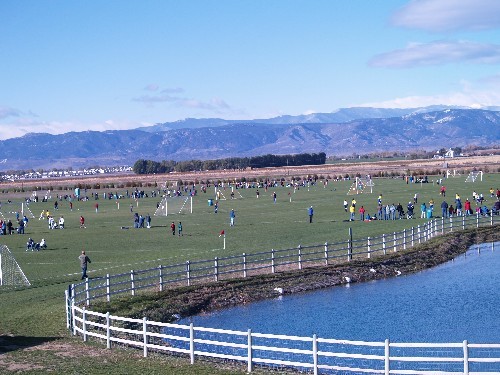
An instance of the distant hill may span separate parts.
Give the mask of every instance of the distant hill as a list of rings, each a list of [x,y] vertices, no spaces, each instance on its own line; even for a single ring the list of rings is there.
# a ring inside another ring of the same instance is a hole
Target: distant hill
[[[185,119],[181,128],[163,131],[142,128],[133,130],[72,132],[59,135],[43,134],[27,134],[22,137],[0,141],[0,160],[7,159],[7,163],[0,164],[1,170],[18,169],[27,169],[100,166],[131,165],[138,159],[165,160],[215,159],[237,156],[250,156],[266,154],[318,153],[324,151],[328,155],[339,155],[364,154],[376,151],[391,151],[434,150],[451,147],[463,147],[471,144],[481,146],[497,145],[500,140],[500,111],[450,108],[428,112],[421,109],[399,110],[352,108],[329,114],[318,114],[303,116],[283,116],[267,120],[229,121],[225,124],[223,119]],[[374,117],[368,118],[346,119],[369,114]],[[212,122],[213,126],[201,126],[205,121]],[[397,116],[381,117],[398,112]]]

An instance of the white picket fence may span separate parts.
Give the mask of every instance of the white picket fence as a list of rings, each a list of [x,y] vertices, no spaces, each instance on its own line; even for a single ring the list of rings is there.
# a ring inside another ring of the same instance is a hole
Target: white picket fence
[[[283,269],[308,267],[331,262],[344,261],[402,250],[440,234],[472,227],[498,224],[500,216],[478,216],[431,220],[422,225],[388,235],[384,235],[363,240],[349,240],[342,243],[302,246],[292,249],[276,250],[230,257],[165,266],[98,278],[88,279],[81,283],[71,285],[66,292],[67,327],[76,335],[81,335],[85,342],[90,336],[107,342],[108,349],[114,343],[142,348],[146,357],[150,350],[188,355],[193,364],[196,356],[216,358],[244,362],[249,372],[257,365],[291,368],[315,373],[330,373],[431,374],[487,374],[500,373],[500,344],[471,344],[466,341],[459,343],[403,343],[354,341],[279,335],[198,327],[128,318],[94,312],[89,309],[90,303],[96,300],[111,300],[112,295],[136,294],[140,290],[162,290],[167,286],[189,285],[231,277],[247,277],[257,273],[273,273]]]

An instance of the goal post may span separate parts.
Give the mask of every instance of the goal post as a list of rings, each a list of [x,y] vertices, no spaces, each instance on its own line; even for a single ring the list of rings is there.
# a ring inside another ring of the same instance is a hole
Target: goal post
[[[31,285],[29,281],[22,270],[7,246],[3,245],[0,245],[0,286],[5,287],[10,287],[29,286]]]
[[[183,196],[169,197],[167,196],[162,199],[157,208],[155,212],[154,216],[167,216],[177,214],[185,214],[193,212],[193,196]]]
[[[465,181],[466,182],[476,182],[476,181],[479,177],[481,182],[483,179],[483,172],[481,171],[471,171],[467,177]]]

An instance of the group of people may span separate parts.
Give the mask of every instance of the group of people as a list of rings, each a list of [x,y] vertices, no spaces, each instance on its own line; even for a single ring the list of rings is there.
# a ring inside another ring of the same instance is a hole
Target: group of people
[[[414,210],[418,200],[417,192],[413,197],[413,202],[409,201],[405,212],[402,203],[382,205],[382,195],[380,194],[377,201],[377,214],[372,216],[368,214],[364,206],[359,207],[359,220],[363,221],[380,220],[393,220],[405,218],[409,219],[414,218]],[[449,204],[444,198],[440,205],[442,218],[448,218],[458,216],[465,216],[474,214],[471,201],[467,199],[463,203],[459,194],[456,194],[454,204]],[[497,199],[494,205],[490,208],[483,204],[485,200],[484,196],[473,191],[472,196],[476,205],[475,210],[475,214],[481,215],[500,214],[500,188],[495,191],[492,187],[490,190],[490,197],[496,197]],[[420,205],[420,218],[432,218],[434,210],[434,200],[430,199],[428,206],[424,201]],[[356,199],[353,198],[349,207],[347,200],[344,200],[343,205],[345,212],[350,212],[349,221],[354,221],[356,216]],[[442,197],[446,197],[446,187],[441,185],[439,193]]]
[[[26,247],[26,251],[32,250],[30,251],[38,251],[42,249],[46,249],[47,248],[47,244],[44,238],[38,243],[34,242],[34,240],[30,237],[27,242]]]
[[[178,236],[183,236],[183,229],[182,222],[179,221],[177,228]],[[175,237],[176,227],[175,222],[173,222],[170,225],[171,232]]]
[[[16,221],[18,226],[14,228],[14,224],[11,219],[5,220],[0,219],[0,235],[10,235],[14,233],[23,234],[25,233],[25,229],[27,226],[29,219],[24,215],[23,218],[17,218]]]
[[[134,214],[134,228],[151,228],[151,217],[149,213],[144,217],[142,214],[138,214],[137,212],[135,213]]]
[[[47,219],[49,229],[64,229],[65,225],[65,220],[62,214],[57,221],[55,219],[53,215],[51,215],[50,211],[45,209],[40,213],[39,220],[43,220]],[[56,204],[54,206],[57,211],[58,207]]]

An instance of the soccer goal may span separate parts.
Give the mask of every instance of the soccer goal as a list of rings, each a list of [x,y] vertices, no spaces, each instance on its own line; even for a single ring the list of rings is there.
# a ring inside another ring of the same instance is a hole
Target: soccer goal
[[[25,286],[29,286],[31,285],[29,281],[25,275],[7,246],[3,245],[0,245],[0,286],[10,287]]]
[[[449,178],[457,177],[461,175],[457,170],[450,171],[448,168],[446,172],[446,177]]]
[[[218,201],[222,200],[226,200],[226,198],[222,190],[216,186],[215,189],[215,199]]]
[[[481,182],[483,178],[483,172],[481,171],[471,171],[467,177],[465,181],[466,182],[476,182],[476,181],[479,177]]]
[[[177,214],[185,214],[193,212],[193,201],[192,196],[182,196],[168,197],[168,196],[163,198],[155,212],[154,216],[165,216]]]
[[[14,204],[8,208],[11,211],[5,211],[4,210],[5,214],[4,213],[0,211],[0,216],[3,220],[7,220],[5,215],[9,216],[9,214],[15,215],[17,213],[15,212],[20,212],[21,216],[26,216],[29,218],[35,218],[35,217],[29,207],[26,203],[20,203],[20,211],[15,208],[18,207],[17,204]],[[14,212],[13,208],[14,209],[16,210]]]
[[[375,185],[370,177],[370,179],[362,180],[361,178],[357,177],[356,176],[355,182],[352,183],[347,194],[348,195],[355,195],[360,194],[364,192],[368,193],[369,192],[364,190],[368,187],[370,188],[369,193],[373,193],[373,186],[376,186]]]

